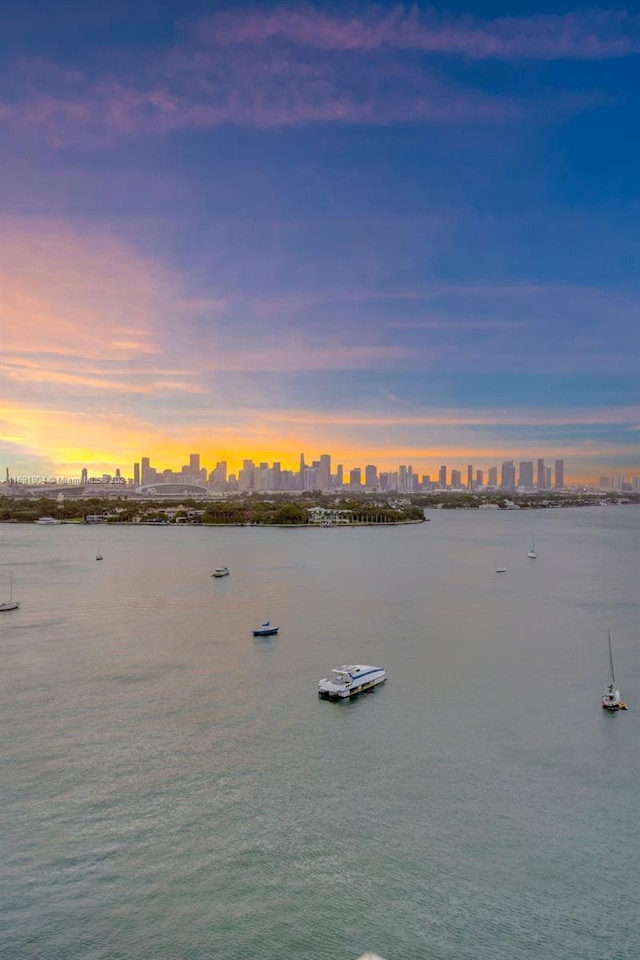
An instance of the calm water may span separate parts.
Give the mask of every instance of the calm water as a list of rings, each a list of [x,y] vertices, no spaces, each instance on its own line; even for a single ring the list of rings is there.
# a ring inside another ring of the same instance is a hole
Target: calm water
[[[21,610],[2,615],[2,759],[3,911],[0,951],[4,960],[351,960],[368,948],[391,960],[602,960],[637,960],[640,955],[640,507],[625,506],[541,512],[431,512],[432,523],[409,527],[311,530],[0,525],[0,599],[5,599],[10,568]],[[384,665],[390,678],[385,686],[346,705],[319,701],[315,684],[331,668],[349,660]],[[607,629],[611,629],[619,684],[630,708],[626,714],[604,715],[598,700],[608,672]],[[254,640],[251,629],[266,617],[281,626],[277,639]],[[227,563],[232,576],[216,581],[209,573]],[[539,559],[526,559],[533,528]],[[98,534],[104,561],[95,562]]]

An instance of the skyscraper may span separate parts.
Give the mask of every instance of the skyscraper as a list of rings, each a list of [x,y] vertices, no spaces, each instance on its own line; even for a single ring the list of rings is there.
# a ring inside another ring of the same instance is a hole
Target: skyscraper
[[[320,457],[317,469],[317,483],[320,490],[324,492],[330,491],[331,487],[331,456],[328,454],[322,454]]]
[[[557,459],[555,462],[555,489],[558,490],[564,489],[564,459]]]
[[[445,489],[447,486],[447,465],[441,465],[439,472],[439,479],[438,484],[441,489]]]
[[[473,465],[468,463],[467,470],[467,488],[470,492],[474,488],[473,476]]]
[[[508,490],[514,490],[516,486],[516,479],[515,466],[513,461],[507,461],[502,464],[501,475],[501,487]]]
[[[533,488],[533,478],[534,468],[533,461],[523,461],[519,463],[519,469],[518,486],[526,488]]]
[[[536,485],[538,490],[545,490],[545,464],[544,459],[537,459],[537,470]]]

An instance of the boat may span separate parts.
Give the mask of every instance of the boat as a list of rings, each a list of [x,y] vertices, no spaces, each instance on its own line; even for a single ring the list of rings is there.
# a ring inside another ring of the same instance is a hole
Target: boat
[[[257,628],[253,630],[253,636],[261,637],[268,636],[272,636],[277,634],[279,630],[279,627],[275,627],[270,624],[270,621],[265,621]]]
[[[230,569],[226,566],[224,567],[216,568],[213,573],[212,576],[216,578],[219,578],[227,576],[230,574]]]
[[[61,524],[62,521],[60,519],[49,516],[43,516],[33,521],[37,524],[44,525],[56,525]]]
[[[505,573],[506,571],[506,567],[500,567],[496,568],[496,573]]]
[[[13,575],[10,571],[9,588],[9,600],[4,602],[0,603],[0,612],[4,612],[12,610],[18,609],[20,604],[19,601],[13,600]]]
[[[96,556],[96,561],[100,561],[104,558],[100,549],[100,544],[98,543],[97,551]]]
[[[357,664],[347,664],[331,671],[334,676],[321,679],[318,684],[318,691],[320,698],[334,700],[350,698],[360,693],[371,689],[386,680],[386,672],[384,668],[369,665]]]
[[[609,661],[610,659],[610,679],[602,696],[602,708],[610,712],[614,712],[620,710],[627,710],[627,704],[621,699],[620,692],[615,685],[615,677],[614,672],[610,631],[608,631]]]
[[[527,554],[528,558],[533,559],[537,559],[537,554],[535,548],[535,541],[533,531],[532,534],[531,547]]]

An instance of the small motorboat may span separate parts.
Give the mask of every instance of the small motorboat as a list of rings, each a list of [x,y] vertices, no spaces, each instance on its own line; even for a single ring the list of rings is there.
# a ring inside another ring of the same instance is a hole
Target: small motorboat
[[[270,625],[270,621],[265,621],[257,628],[253,630],[253,636],[259,637],[272,636],[277,634],[279,630],[279,627]]]
[[[506,567],[500,567],[496,568],[496,573],[505,573],[506,571]]]
[[[224,567],[216,568],[213,573],[212,576],[216,578],[219,578],[227,576],[230,574],[230,569],[226,566]]]

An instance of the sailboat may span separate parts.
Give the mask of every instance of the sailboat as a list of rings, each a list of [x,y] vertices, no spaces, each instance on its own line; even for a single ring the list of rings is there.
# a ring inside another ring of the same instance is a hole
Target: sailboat
[[[627,709],[627,704],[621,699],[620,692],[615,685],[615,680],[613,663],[610,631],[608,631],[609,661],[610,659],[610,680],[606,687],[602,697],[602,708],[608,711],[613,712]]]
[[[99,544],[98,547],[96,555],[96,561],[100,561],[104,558],[103,557]]]
[[[535,548],[535,540],[533,530],[532,532],[531,547],[527,554],[528,558],[533,559],[537,559],[537,554]]]
[[[11,570],[10,575],[10,579],[9,600],[4,602],[0,603],[0,612],[3,612],[20,608],[19,607],[19,601],[13,600],[13,574]]]

